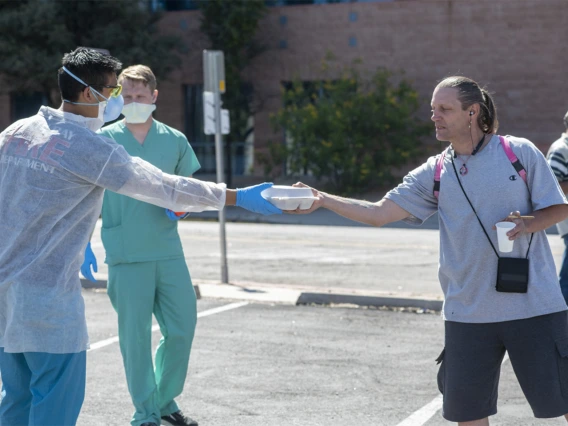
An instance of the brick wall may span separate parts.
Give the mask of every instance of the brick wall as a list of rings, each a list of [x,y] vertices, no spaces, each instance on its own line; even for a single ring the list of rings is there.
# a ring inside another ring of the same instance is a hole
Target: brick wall
[[[501,133],[527,137],[543,150],[563,132],[562,118],[568,107],[568,101],[564,87],[567,64],[568,4],[565,0],[401,0],[392,2],[350,3],[270,8],[257,36],[269,49],[251,65],[248,74],[259,90],[265,108],[255,116],[255,151],[265,151],[269,140],[279,139],[282,135],[272,135],[267,115],[280,107],[280,82],[297,76],[308,81],[322,78],[321,61],[328,50],[345,65],[360,57],[365,68],[371,71],[379,67],[404,70],[419,91],[423,104],[420,112],[425,120],[429,120],[429,102],[433,88],[439,80],[448,75],[461,74],[475,79],[492,91],[499,110]],[[164,28],[173,29],[185,36],[190,48],[183,69],[171,84],[162,86],[161,101],[175,101],[167,120],[175,126],[182,128],[181,115],[174,110],[179,104],[178,95],[180,84],[201,81],[201,50],[207,46],[206,39],[198,33],[198,12],[171,12],[163,21]]]
[[[562,118],[568,107],[565,71],[568,67],[567,43],[568,29],[568,1],[560,0],[397,0],[390,2],[348,3],[270,8],[258,34],[259,38],[269,49],[254,61],[247,73],[256,86],[263,108],[255,117],[255,151],[266,151],[269,140],[281,140],[281,134],[273,135],[267,116],[280,107],[280,82],[298,77],[307,80],[322,78],[321,61],[329,50],[345,65],[358,58],[362,58],[364,68],[371,71],[379,67],[404,70],[419,91],[423,104],[420,113],[425,120],[429,120],[429,102],[433,88],[439,80],[448,75],[461,74],[475,79],[492,91],[499,110],[500,133],[527,137],[543,150],[563,132]],[[183,66],[165,81],[159,82],[158,118],[180,130],[184,130],[182,85],[200,83],[202,79],[202,50],[208,47],[206,38],[199,32],[199,12],[168,12],[160,23],[162,31],[181,34],[189,47],[183,56]],[[9,119],[7,97],[0,95],[0,127],[6,127]],[[258,166],[255,173],[260,174],[263,170]],[[433,136],[431,145],[436,146]]]
[[[187,50],[181,54],[182,66],[170,74],[166,80],[158,81],[159,94],[156,113],[158,119],[182,131],[185,127],[184,118],[184,100],[183,85],[199,84],[203,81],[202,58],[202,50],[208,47],[206,38],[199,30],[199,14],[195,12],[170,12],[165,14],[159,25],[161,31],[183,37]]]

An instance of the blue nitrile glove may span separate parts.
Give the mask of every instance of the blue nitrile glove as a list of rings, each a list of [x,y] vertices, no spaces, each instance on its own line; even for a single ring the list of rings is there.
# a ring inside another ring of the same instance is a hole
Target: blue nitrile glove
[[[184,218],[190,215],[190,213],[186,212],[175,212],[169,209],[166,209],[166,213],[169,218],[173,221],[176,221]]]
[[[96,258],[91,248],[91,244],[90,241],[87,245],[85,250],[84,261],[81,267],[81,274],[87,279],[93,282],[96,282],[96,280],[93,276],[91,270],[91,265],[94,272],[98,272]]]
[[[276,207],[260,195],[262,191],[273,186],[273,183],[263,183],[258,185],[237,189],[236,196],[236,205],[247,210],[265,215],[278,214],[282,214],[282,210]]]

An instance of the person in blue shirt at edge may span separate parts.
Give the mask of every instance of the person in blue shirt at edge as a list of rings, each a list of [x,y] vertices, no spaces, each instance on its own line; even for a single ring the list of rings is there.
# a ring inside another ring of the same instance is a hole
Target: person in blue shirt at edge
[[[174,399],[182,393],[186,377],[197,318],[196,298],[177,228],[177,221],[185,214],[177,215],[174,211],[105,190],[102,212],[102,240],[106,253],[109,274],[108,281],[108,295],[117,314],[120,346],[129,390],[135,411],[131,422],[133,426],[164,424],[175,426],[198,426],[197,422],[182,413]],[[201,167],[186,138],[182,133],[152,118],[158,96],[156,77],[148,66],[134,65],[123,70],[118,78],[124,100],[122,112],[124,119],[101,129],[99,133],[112,139],[125,148],[128,153],[149,162],[166,173],[189,177]],[[80,270],[86,278],[95,281],[90,268],[96,269],[96,259],[89,242],[86,248],[84,262]],[[155,357],[155,372],[153,366],[151,340],[152,313],[158,321],[162,335]]]
[[[64,55],[58,74],[58,82],[63,103],[59,109],[42,106],[36,115],[16,122],[0,133],[0,271],[0,370],[2,374],[2,398],[0,402],[0,425],[65,426],[75,425],[84,399],[86,374],[86,351],[89,346],[84,304],[79,274],[85,248],[101,211],[104,189],[169,209],[184,212],[222,209],[226,205],[236,205],[259,214],[281,214],[280,210],[261,197],[260,192],[273,184],[267,183],[235,190],[227,189],[225,184],[202,181],[166,173],[142,159],[130,156],[124,148],[111,139],[96,133],[103,124],[119,118],[123,103],[117,74],[122,64],[115,58],[92,49],[80,47]],[[161,422],[159,417],[146,420],[151,423]]]
[[[568,310],[560,289],[554,261],[545,231],[550,226],[568,217],[568,203],[544,156],[533,143],[524,138],[497,135],[497,111],[491,95],[474,81],[461,75],[443,79],[436,87],[430,101],[437,140],[450,142],[448,149],[407,174],[402,183],[387,193],[381,201],[373,202],[345,198],[312,189],[316,199],[310,209],[291,213],[306,214],[322,207],[353,220],[376,226],[402,220],[412,224],[419,224],[438,211],[440,234],[439,278],[444,295],[443,316],[445,327],[445,346],[439,357],[438,386],[443,395],[442,417],[463,426],[487,426],[490,416],[496,414],[500,367],[507,352],[524,394],[537,418],[568,417]],[[506,233],[514,243],[513,252],[497,254],[498,243],[494,225],[501,221],[513,222],[516,226]],[[507,274],[500,273],[497,267],[508,266]],[[522,265],[524,273],[511,267]],[[300,182],[294,186],[308,187]]]

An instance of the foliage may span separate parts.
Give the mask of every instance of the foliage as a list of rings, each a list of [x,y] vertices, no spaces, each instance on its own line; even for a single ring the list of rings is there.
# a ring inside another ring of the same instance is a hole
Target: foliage
[[[271,117],[275,130],[286,130],[287,144],[271,143],[272,160],[263,159],[268,168],[285,163],[292,174],[312,174],[319,180],[324,180],[335,191],[341,193],[360,193],[374,186],[380,186],[390,182],[392,178],[391,170],[406,164],[420,156],[420,140],[430,132],[429,126],[419,121],[415,115],[419,106],[418,94],[407,80],[399,78],[397,84],[391,83],[394,74],[381,68],[368,79],[363,79],[355,67],[351,67],[342,73],[340,78],[307,83],[297,80],[283,91],[284,107]]]
[[[259,22],[266,13],[266,6],[264,0],[210,0],[198,3],[202,14],[200,30],[208,36],[211,50],[219,50],[224,51],[226,92],[223,96],[223,107],[230,111],[231,123],[231,134],[227,136],[228,154],[230,153],[230,145],[231,141],[240,142],[245,141],[247,136],[254,130],[248,118],[254,114],[254,86],[243,78],[243,72],[253,59],[265,49],[254,38],[259,26]],[[229,157],[227,183],[230,184],[231,173],[230,166],[231,162]]]
[[[138,0],[103,1],[89,0],[54,0],[50,1],[34,0],[0,0],[0,58],[0,72],[10,91],[29,92],[39,91],[46,94],[52,106],[58,104],[60,100],[57,88],[56,70],[60,67],[63,54],[81,46],[106,49],[126,66],[141,63],[151,67],[158,79],[162,79],[181,62],[174,50],[182,48],[180,38],[168,35],[158,35],[156,25],[161,16],[157,13],[150,12],[147,2]]]

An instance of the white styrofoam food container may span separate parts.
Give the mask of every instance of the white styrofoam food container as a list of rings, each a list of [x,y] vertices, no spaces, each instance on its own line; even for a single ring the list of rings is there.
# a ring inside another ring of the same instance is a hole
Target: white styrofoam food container
[[[311,188],[299,188],[290,186],[276,185],[261,191],[262,197],[269,201],[274,205],[282,210],[294,210],[298,208],[302,210],[306,210],[310,208],[316,198],[313,194]]]

